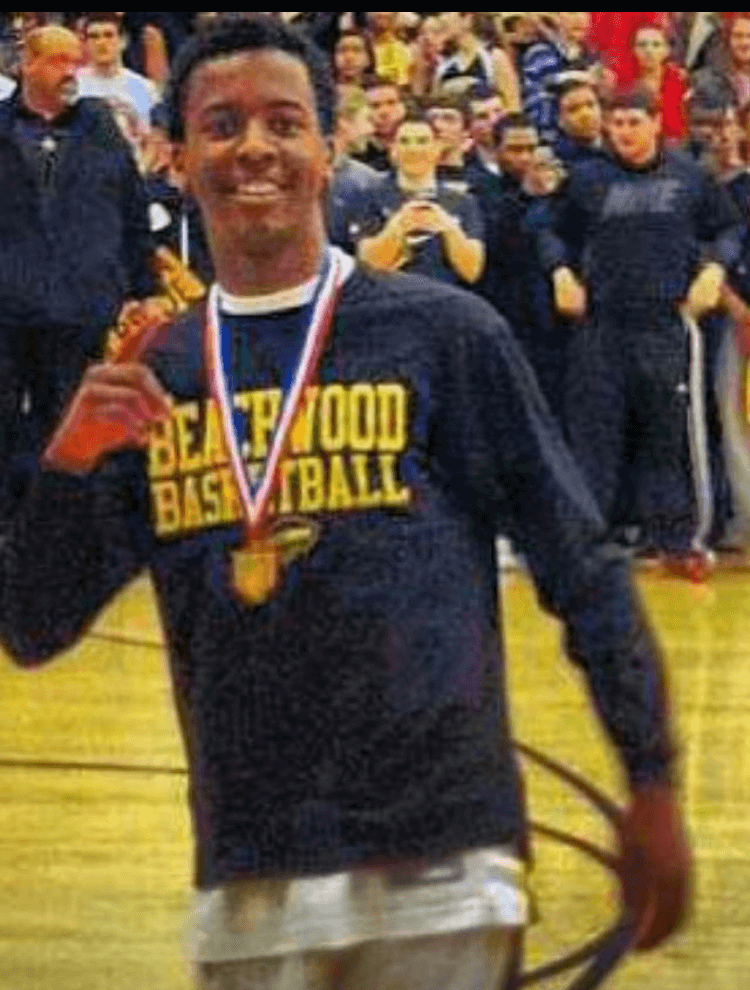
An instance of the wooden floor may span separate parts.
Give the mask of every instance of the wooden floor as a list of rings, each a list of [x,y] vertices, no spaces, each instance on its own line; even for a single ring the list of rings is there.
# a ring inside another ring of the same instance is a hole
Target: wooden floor
[[[191,983],[180,949],[180,931],[190,899],[190,843],[182,755],[172,715],[158,627],[147,581],[135,583],[102,618],[93,634],[64,660],[36,673],[18,672],[3,660],[0,670],[0,990],[186,990]],[[639,579],[666,648],[684,751],[685,797],[698,860],[697,904],[691,928],[660,953],[627,961],[607,985],[614,990],[747,990],[750,986],[750,572],[720,572],[707,588],[648,573]],[[619,773],[590,714],[577,675],[560,653],[558,627],[540,614],[523,575],[506,576],[505,617],[516,737],[580,771],[613,797],[619,795]],[[615,919],[616,899],[611,877],[595,861],[562,843],[538,837],[534,883],[541,918],[532,930],[528,963],[533,966],[574,949]],[[532,815],[538,821],[607,846],[611,839],[605,823],[576,791],[546,771],[529,766]],[[542,985],[556,988],[570,982],[570,975]]]

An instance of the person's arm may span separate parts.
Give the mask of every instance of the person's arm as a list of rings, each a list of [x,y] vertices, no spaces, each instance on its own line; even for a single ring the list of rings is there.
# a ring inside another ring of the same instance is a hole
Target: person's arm
[[[154,540],[148,521],[148,491],[142,452],[150,423],[168,414],[169,398],[148,369],[140,365],[91,365],[43,456],[40,469],[0,548],[0,640],[16,662],[30,667],[50,659],[77,641],[107,601],[150,560]]]
[[[541,262],[551,281],[556,311],[567,318],[578,319],[585,315],[588,305],[586,289],[576,273],[576,266],[587,227],[588,217],[585,206],[586,198],[584,184],[574,172],[554,195],[538,200],[535,205],[533,229],[536,236]]]
[[[415,200],[408,203],[392,218],[386,228],[395,222],[396,238],[401,231],[403,237],[412,230],[434,233],[441,237],[446,260],[456,275],[469,284],[476,282],[483,274],[485,259],[485,247],[482,239],[483,225],[476,201],[468,194],[457,206],[457,216],[453,215],[433,200]]]
[[[458,205],[457,216],[447,227],[443,236],[444,249],[448,260],[455,273],[466,283],[473,284],[479,280],[484,272],[486,260],[486,252],[484,223],[478,202],[472,194],[467,193]]]
[[[443,240],[446,256],[453,270],[464,282],[472,284],[480,278],[484,270],[485,260],[485,246],[481,240],[470,238],[463,230],[459,222],[454,220],[451,224],[447,225],[443,232]]]
[[[143,28],[141,39],[144,73],[161,91],[166,84],[169,76],[169,55],[167,43],[164,33],[158,25],[151,23],[146,23]]]
[[[696,210],[696,225],[698,238],[703,247],[703,256],[691,282],[683,305],[686,312],[695,319],[718,307],[727,271],[733,267],[740,257],[742,249],[743,227],[740,216],[729,194],[711,177],[706,175],[702,177],[702,187]]]
[[[539,42],[528,49],[521,61],[521,85],[523,97],[523,110],[543,135],[554,125],[554,106],[548,88],[549,80],[560,71],[560,59],[554,45],[543,42]]]
[[[409,251],[406,239],[406,231],[402,222],[403,218],[402,210],[392,215],[379,232],[369,236],[364,236],[357,242],[357,256],[365,264],[379,271],[389,272],[397,270],[409,260]]]
[[[668,692],[660,649],[633,583],[625,554],[606,542],[604,522],[544,400],[534,376],[507,324],[489,311],[483,317],[477,307],[477,327],[457,326],[440,366],[444,375],[439,393],[448,398],[435,415],[446,477],[453,478],[457,497],[470,503],[473,518],[510,536],[533,574],[542,606],[564,622],[566,651],[585,677],[595,709],[622,762],[631,798],[623,819],[623,895],[640,925],[639,944],[643,949],[659,943],[681,924],[689,906],[690,856],[677,801],[677,745],[669,709]],[[654,912],[647,914],[646,899]]]
[[[503,49],[496,47],[492,53],[492,59],[494,74],[494,86],[502,100],[507,113],[519,112],[521,108],[521,91],[517,73],[510,57]]]

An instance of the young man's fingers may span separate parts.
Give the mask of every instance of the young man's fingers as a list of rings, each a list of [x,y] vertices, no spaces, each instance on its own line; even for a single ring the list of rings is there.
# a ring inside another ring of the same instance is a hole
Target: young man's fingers
[[[121,409],[132,420],[138,420],[148,424],[163,418],[168,414],[169,406],[164,403],[158,395],[140,388],[110,383],[97,383],[89,386],[86,392],[81,398],[79,413],[94,418],[111,418],[111,410],[115,408]]]
[[[98,394],[107,394],[106,389],[119,388],[138,393],[142,398],[150,415],[158,418],[168,414],[173,404],[173,400],[150,369],[143,364],[131,363],[119,365],[99,365],[92,367],[87,374],[81,387],[81,395],[94,397]]]

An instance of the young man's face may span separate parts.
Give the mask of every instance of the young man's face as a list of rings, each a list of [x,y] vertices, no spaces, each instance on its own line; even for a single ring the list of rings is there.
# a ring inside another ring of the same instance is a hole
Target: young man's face
[[[537,131],[532,127],[509,127],[503,134],[497,153],[498,163],[503,172],[522,182],[534,162],[539,142]]]
[[[391,140],[398,126],[405,116],[405,110],[398,87],[394,85],[386,85],[382,86],[375,86],[367,90],[366,95],[371,114],[374,132],[378,138],[387,142]]]
[[[525,46],[530,44],[540,36],[539,26],[536,18],[531,15],[521,15],[516,17],[504,19],[502,23],[505,35],[510,43],[520,46]]]
[[[741,149],[744,136],[736,111],[731,107],[723,113],[720,125],[717,128],[715,144],[720,164],[725,167],[735,164],[741,160]]]
[[[366,151],[368,141],[373,132],[371,117],[366,106],[362,106],[358,111],[351,113],[337,115],[336,131],[338,144],[349,154],[356,154]]]
[[[600,104],[594,89],[588,86],[581,86],[567,92],[560,100],[560,126],[565,133],[576,140],[591,142],[595,141],[601,135],[602,117]]]
[[[746,66],[750,64],[750,18],[739,17],[734,19],[729,37],[729,48],[732,61],[737,65]]]
[[[294,55],[271,48],[220,56],[197,66],[185,84],[183,99],[184,138],[177,150],[178,166],[206,221],[212,245],[233,244],[249,253],[267,251],[303,238],[322,224],[322,200],[330,174],[330,149],[320,130],[313,88],[306,65]]]
[[[442,53],[447,37],[441,18],[437,16],[428,16],[422,20],[417,37],[420,51],[427,59],[436,58]]]
[[[493,127],[503,114],[504,108],[502,99],[498,96],[492,96],[485,99],[472,101],[470,105],[471,120],[470,125],[470,133],[473,140],[477,145],[490,147],[493,142]]]
[[[367,24],[375,36],[393,33],[396,28],[396,12],[367,12]]]
[[[398,128],[391,152],[392,161],[398,173],[411,179],[433,178],[441,152],[440,144],[431,126],[427,122],[406,121]]]
[[[656,70],[665,63],[669,54],[669,47],[665,35],[658,28],[642,28],[636,34],[634,44],[634,52],[638,63],[642,71],[647,72]]]
[[[122,41],[117,26],[111,21],[93,21],[86,27],[86,44],[91,62],[96,67],[108,68],[118,63],[120,59],[122,50]]]
[[[365,41],[361,35],[353,34],[342,36],[336,45],[334,56],[334,65],[338,82],[349,83],[359,82],[369,65],[370,60]]]
[[[658,114],[653,115],[641,109],[629,108],[616,108],[607,115],[607,133],[616,155],[627,164],[638,166],[646,164],[655,157],[659,146],[659,138],[661,131],[661,119]]]
[[[585,43],[588,33],[590,25],[590,12],[559,12],[559,25],[562,36],[569,41],[581,45]]]
[[[461,148],[465,139],[464,117],[460,110],[449,107],[434,107],[427,111],[427,115],[444,150],[455,150]]]

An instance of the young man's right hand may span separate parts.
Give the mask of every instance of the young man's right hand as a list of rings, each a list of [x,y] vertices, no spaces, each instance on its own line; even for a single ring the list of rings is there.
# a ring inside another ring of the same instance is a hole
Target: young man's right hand
[[[49,469],[82,474],[92,470],[104,456],[121,448],[142,448],[147,445],[151,426],[169,417],[173,401],[149,368],[139,363],[115,364],[94,364],[88,368],[62,419],[42,457],[42,465]]]

